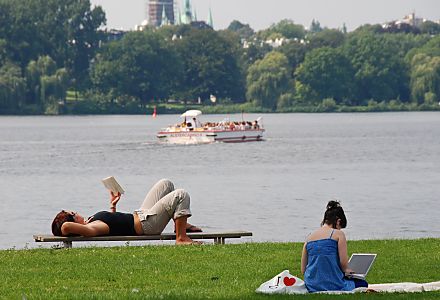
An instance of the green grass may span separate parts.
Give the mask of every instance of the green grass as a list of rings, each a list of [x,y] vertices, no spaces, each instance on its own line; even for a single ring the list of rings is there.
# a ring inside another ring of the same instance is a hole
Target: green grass
[[[362,294],[335,296],[327,295],[283,295],[271,296],[255,294],[255,289],[262,283],[287,268],[293,275],[300,275],[300,265],[301,243],[252,243],[244,244],[189,246],[158,246],[73,248],[65,250],[53,249],[9,250],[0,251],[0,299],[99,299],[103,298],[122,299],[277,299],[440,299],[440,292],[429,292],[413,294]],[[385,240],[349,241],[349,252],[374,252],[379,254],[375,264],[368,277],[369,283],[400,282],[427,282],[440,280],[440,239],[421,239],[419,240]]]

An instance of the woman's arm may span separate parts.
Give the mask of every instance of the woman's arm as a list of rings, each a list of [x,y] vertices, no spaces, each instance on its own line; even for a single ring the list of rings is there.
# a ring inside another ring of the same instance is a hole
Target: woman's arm
[[[308,261],[308,255],[306,247],[307,243],[308,242],[305,242],[303,247],[301,261],[301,271],[303,275],[305,272]]]
[[[112,212],[116,212],[116,206],[119,200],[120,200],[121,194],[119,192],[116,194],[114,194],[111,190],[110,192],[110,211]]]
[[[63,236],[78,235],[87,237],[91,237],[96,236],[105,235],[109,234],[109,226],[101,221],[94,221],[87,224],[82,224],[71,222],[66,222],[62,225],[61,230]]]
[[[337,232],[338,242],[338,250],[340,262],[340,266],[342,271],[345,272],[349,271],[348,268],[348,260],[347,247],[347,243],[345,235],[343,231],[338,230]]]

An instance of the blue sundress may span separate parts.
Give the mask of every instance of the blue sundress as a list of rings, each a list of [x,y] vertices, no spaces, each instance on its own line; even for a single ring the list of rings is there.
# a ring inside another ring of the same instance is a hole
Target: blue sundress
[[[328,291],[350,291],[355,288],[355,284],[353,280],[345,278],[339,264],[338,243],[336,240],[332,239],[333,229],[329,238],[307,242],[306,247],[308,257],[308,261],[304,277],[305,284],[309,292]]]

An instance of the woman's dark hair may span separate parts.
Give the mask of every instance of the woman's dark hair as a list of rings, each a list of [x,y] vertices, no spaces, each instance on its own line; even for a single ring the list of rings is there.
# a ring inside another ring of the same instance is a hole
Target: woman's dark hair
[[[347,220],[343,209],[338,201],[333,200],[328,202],[324,216],[321,226],[325,224],[330,225],[333,227],[331,228],[336,228],[337,223],[338,219],[340,220],[340,224],[341,228],[345,228],[347,225]]]
[[[64,223],[67,222],[74,222],[74,216],[69,213],[63,210],[57,214],[52,223],[52,231],[53,235],[58,236],[62,236],[61,228]]]

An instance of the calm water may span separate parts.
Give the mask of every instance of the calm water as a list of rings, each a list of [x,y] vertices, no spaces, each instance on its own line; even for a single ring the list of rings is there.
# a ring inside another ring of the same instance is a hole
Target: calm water
[[[307,234],[319,225],[327,201],[334,198],[339,199],[345,208],[348,220],[347,237],[353,239],[440,237],[438,214],[440,207],[440,113],[417,113],[341,114],[267,114],[263,119],[267,130],[266,141],[246,144],[164,145],[156,142],[155,131],[178,120],[176,115],[159,116],[155,120],[148,116],[20,117],[0,117],[0,189],[3,195],[0,204],[0,248],[36,246],[32,239],[33,233],[48,233],[53,216],[61,209],[73,209],[87,216],[108,207],[107,193],[100,181],[104,176],[115,175],[127,192],[119,204],[120,211],[131,211],[137,208],[150,186],[159,178],[170,178],[179,187],[185,188],[191,194],[193,215],[190,221],[210,231],[236,229],[254,231],[254,236],[249,241],[303,241]],[[221,120],[225,115],[203,116],[203,120]],[[230,115],[231,119],[241,120],[241,115]],[[246,119],[255,119],[260,115],[246,115]]]

